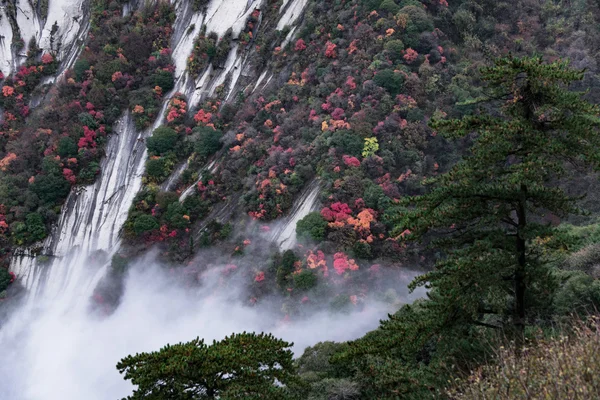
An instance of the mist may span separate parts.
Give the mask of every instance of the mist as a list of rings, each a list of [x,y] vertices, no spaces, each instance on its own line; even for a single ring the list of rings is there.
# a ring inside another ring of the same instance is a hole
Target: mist
[[[268,332],[293,343],[293,351],[298,357],[306,347],[325,340],[345,341],[356,338],[378,326],[379,321],[399,306],[366,299],[360,310],[344,313],[317,311],[301,319],[284,321],[279,313],[275,313],[267,298],[253,306],[242,303],[240,295],[246,289],[233,276],[226,286],[222,285],[222,266],[213,267],[201,273],[202,285],[189,287],[173,277],[169,270],[149,262],[145,260],[132,265],[125,279],[125,290],[119,306],[114,312],[106,316],[90,312],[90,306],[82,307],[83,302],[89,303],[89,296],[78,298],[77,303],[66,307],[59,299],[30,309],[23,307],[14,311],[11,318],[0,331],[0,345],[2,349],[0,372],[4,378],[0,393],[0,398],[15,400],[95,400],[118,399],[131,393],[132,387],[116,370],[115,365],[124,356],[138,352],[154,351],[169,343],[188,341],[198,336],[210,343],[232,333],[245,331]],[[398,282],[398,291],[407,296],[406,282]]]

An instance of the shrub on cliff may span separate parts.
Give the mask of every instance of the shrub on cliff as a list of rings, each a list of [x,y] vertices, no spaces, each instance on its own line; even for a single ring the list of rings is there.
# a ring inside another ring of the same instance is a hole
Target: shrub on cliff
[[[326,232],[327,225],[327,221],[325,221],[319,212],[312,212],[297,222],[296,227],[296,232],[299,238],[310,238],[316,241],[324,240]]]
[[[13,277],[6,268],[0,267],[0,294],[6,290],[12,281]]]
[[[161,126],[154,131],[152,136],[146,139],[146,145],[150,154],[155,155],[163,155],[168,152],[174,149],[178,139],[178,135],[176,131],[170,128],[163,126]]]
[[[133,225],[136,235],[142,235],[142,234],[159,228],[158,222],[155,218],[150,215],[144,214],[140,214],[142,215],[137,216]]]
[[[222,136],[222,132],[214,129],[210,127],[198,127],[193,129],[193,134],[196,141],[194,147],[196,152],[198,156],[201,160],[205,160],[209,157],[214,154],[220,149],[222,145],[220,141]]]

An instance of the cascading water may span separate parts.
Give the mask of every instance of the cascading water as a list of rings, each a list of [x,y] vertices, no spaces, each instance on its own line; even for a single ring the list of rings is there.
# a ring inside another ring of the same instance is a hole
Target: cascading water
[[[52,383],[58,377],[49,373],[47,359],[61,356],[60,344],[55,349],[48,340],[54,342],[62,328],[86,315],[91,293],[106,268],[107,257],[98,257],[100,252],[108,256],[118,248],[119,239],[118,232],[127,215],[127,210],[141,184],[145,155],[145,147],[134,127],[131,117],[128,112],[118,124],[106,148],[107,157],[103,160],[101,176],[95,184],[71,193],[63,209],[63,213],[54,233],[43,245],[50,261],[42,262],[28,255],[15,257],[12,267],[29,291],[26,303],[14,312],[14,317],[0,330],[0,342],[11,346],[11,356],[5,357],[6,362],[2,368],[8,367],[10,371],[1,371],[6,376],[11,377],[13,385],[0,389],[0,397],[10,399],[35,399],[54,398],[53,385],[68,393],[68,382]],[[94,254],[99,258],[100,262],[90,262]]]
[[[94,252],[103,251],[110,254],[118,245],[119,231],[126,218],[128,208],[141,185],[141,177],[144,171],[145,145],[142,139],[144,135],[136,133],[130,113],[126,113],[116,126],[106,148],[106,156],[103,161],[101,175],[95,184],[73,191],[70,195],[63,209],[60,220],[53,233],[44,244],[44,252],[50,261],[40,263],[32,256],[16,256],[13,262],[12,269],[31,292],[29,299],[33,301],[50,301],[61,296],[89,296],[90,288],[102,273],[102,269],[80,268],[74,266],[91,265],[88,259]],[[77,299],[71,298],[65,302],[69,304]]]

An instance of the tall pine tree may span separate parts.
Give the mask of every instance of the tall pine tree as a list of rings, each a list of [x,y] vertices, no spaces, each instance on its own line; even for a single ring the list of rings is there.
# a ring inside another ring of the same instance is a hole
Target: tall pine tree
[[[409,199],[410,208],[400,215],[398,231],[409,229],[415,238],[426,238],[443,253],[434,270],[416,279],[411,286],[425,286],[434,290],[438,298],[437,305],[452,320],[461,319],[484,326],[508,328],[518,342],[522,340],[524,328],[534,315],[530,313],[536,296],[549,290],[547,262],[552,251],[560,247],[562,240],[556,233],[556,229],[543,219],[550,213],[563,218],[580,211],[576,205],[577,198],[571,197],[559,183],[569,170],[568,165],[597,168],[600,164],[599,108],[583,100],[584,93],[569,91],[570,84],[583,78],[584,72],[570,69],[566,60],[545,64],[540,57],[508,58],[496,59],[495,66],[482,69],[482,78],[489,84],[494,112],[468,116],[461,119],[433,121],[431,125],[451,139],[471,137],[473,142],[467,155],[447,173],[428,181],[431,189],[427,194]]]

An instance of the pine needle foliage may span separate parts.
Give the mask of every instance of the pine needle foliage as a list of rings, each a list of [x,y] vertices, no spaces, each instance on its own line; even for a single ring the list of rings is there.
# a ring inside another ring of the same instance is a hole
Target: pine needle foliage
[[[473,142],[466,157],[448,172],[427,182],[431,189],[427,194],[407,199],[405,211],[399,214],[397,231],[409,229],[413,238],[430,240],[432,246],[444,252],[433,271],[419,277],[412,283],[412,287],[424,286],[434,290],[442,301],[434,302],[443,314],[485,326],[509,329],[518,341],[522,339],[525,326],[535,317],[535,299],[543,298],[553,288],[547,265],[553,254],[567,245],[568,239],[543,219],[549,213],[562,217],[581,212],[576,203],[578,199],[570,196],[556,182],[567,173],[566,164],[572,164],[584,168],[598,168],[600,161],[599,108],[583,99],[585,93],[569,91],[569,84],[583,78],[584,71],[570,69],[567,61],[544,63],[540,57],[509,57],[496,60],[494,65],[483,69],[482,76],[491,91],[489,105],[496,110],[493,114],[485,112],[452,120],[434,120],[431,125],[450,139],[471,137]]]
[[[192,400],[203,399],[290,399],[287,385],[294,385],[297,381],[291,348],[292,344],[276,338],[269,334],[242,333],[232,335],[210,345],[198,338],[186,343],[167,345],[158,351],[127,356],[117,364],[117,368],[124,377],[138,387],[128,399]]]

